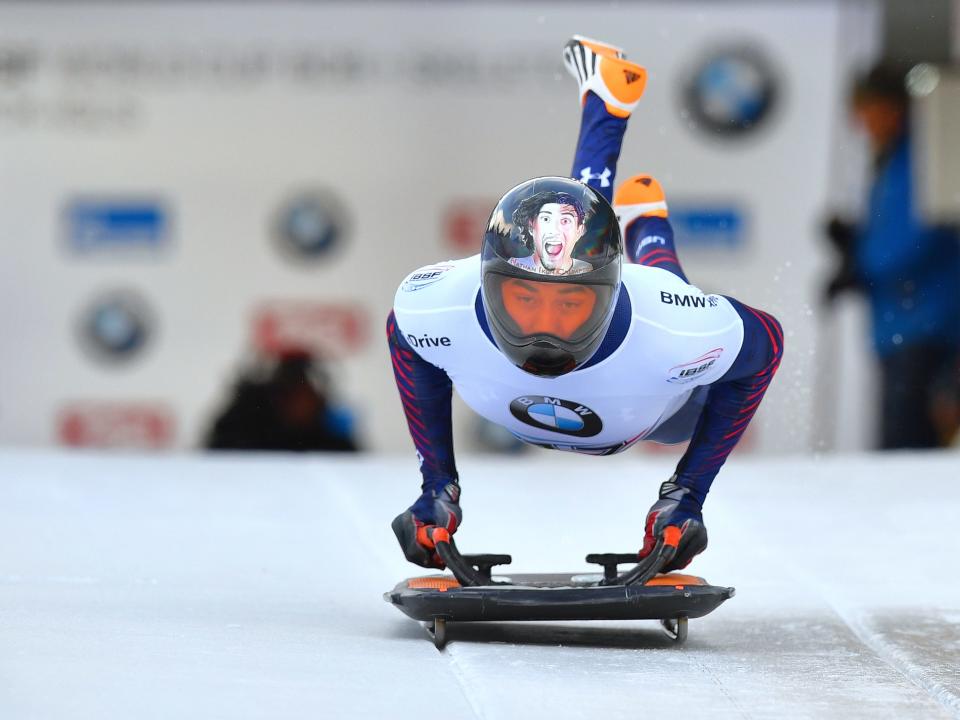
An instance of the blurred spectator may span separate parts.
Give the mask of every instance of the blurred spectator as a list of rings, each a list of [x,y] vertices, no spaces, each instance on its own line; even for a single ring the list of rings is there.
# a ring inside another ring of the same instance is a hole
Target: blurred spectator
[[[857,224],[835,218],[828,223],[826,234],[840,254],[840,264],[824,291],[828,302],[847,289],[865,293],[871,309],[874,347],[881,363],[880,447],[884,449],[938,447],[949,443],[957,428],[958,372],[960,353],[960,238],[955,228],[931,226],[917,216],[912,172],[909,102],[904,83],[904,72],[881,64],[857,80],[850,97],[853,117],[869,138],[874,161],[866,214]]]
[[[329,378],[321,362],[303,350],[290,350],[275,359],[260,362],[238,380],[228,405],[217,418],[205,442],[207,448],[225,450],[312,451],[356,451],[358,447],[353,437],[352,417],[347,411],[334,407],[329,400]]]

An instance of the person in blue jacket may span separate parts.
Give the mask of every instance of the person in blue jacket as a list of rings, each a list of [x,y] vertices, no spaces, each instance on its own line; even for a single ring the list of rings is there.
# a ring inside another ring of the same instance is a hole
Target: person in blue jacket
[[[912,165],[913,160],[909,116],[909,102],[902,71],[880,64],[856,81],[851,97],[854,120],[866,131],[874,156],[874,172],[865,215],[856,225],[835,219],[828,226],[828,235],[840,251],[843,264],[825,289],[828,301],[847,288],[865,292],[870,306],[874,348],[881,366],[880,447],[884,449],[936,447],[947,443],[956,427],[936,409],[954,404],[957,392],[960,349],[960,238],[955,228],[929,225],[919,216]]]

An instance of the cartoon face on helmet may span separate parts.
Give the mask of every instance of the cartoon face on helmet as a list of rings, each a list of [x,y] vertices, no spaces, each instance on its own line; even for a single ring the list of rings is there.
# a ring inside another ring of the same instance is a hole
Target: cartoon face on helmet
[[[572,257],[572,252],[585,230],[585,214],[580,200],[569,193],[545,190],[523,199],[513,213],[513,223],[524,235],[528,245],[533,247],[533,253],[523,261],[518,258],[514,258],[514,264],[531,269],[538,273],[549,273],[564,274],[582,272],[589,269],[589,265]]]
[[[482,249],[482,296],[490,330],[500,350],[518,367],[537,376],[554,377],[571,371],[591,358],[604,336],[619,294],[622,248],[619,227],[614,212],[605,199],[586,185],[567,178],[549,177],[526,181],[507,192],[491,214]]]

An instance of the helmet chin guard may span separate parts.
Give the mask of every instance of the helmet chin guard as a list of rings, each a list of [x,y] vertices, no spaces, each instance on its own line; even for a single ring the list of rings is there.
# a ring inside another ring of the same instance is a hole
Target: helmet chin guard
[[[616,215],[607,201],[590,187],[568,178],[548,177],[526,181],[507,192],[493,210],[483,241],[481,281],[483,303],[491,332],[499,349],[520,369],[541,377],[556,377],[572,371],[591,358],[606,334],[619,293],[622,256],[622,243]]]

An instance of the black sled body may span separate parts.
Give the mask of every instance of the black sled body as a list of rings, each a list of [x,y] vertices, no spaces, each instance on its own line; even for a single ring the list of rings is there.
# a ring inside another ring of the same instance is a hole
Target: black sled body
[[[636,554],[589,555],[587,561],[604,565],[605,573],[523,574],[491,573],[492,566],[509,563],[509,556],[479,555],[460,556],[455,549],[446,548],[444,560],[455,575],[439,574],[406,579],[384,595],[384,599],[412,618],[426,623],[438,648],[445,646],[447,622],[520,621],[644,620],[659,620],[673,640],[683,643],[687,634],[687,619],[705,616],[734,595],[734,588],[709,585],[703,578],[677,573],[659,574],[626,584],[620,584],[616,569],[618,563],[636,562]]]

